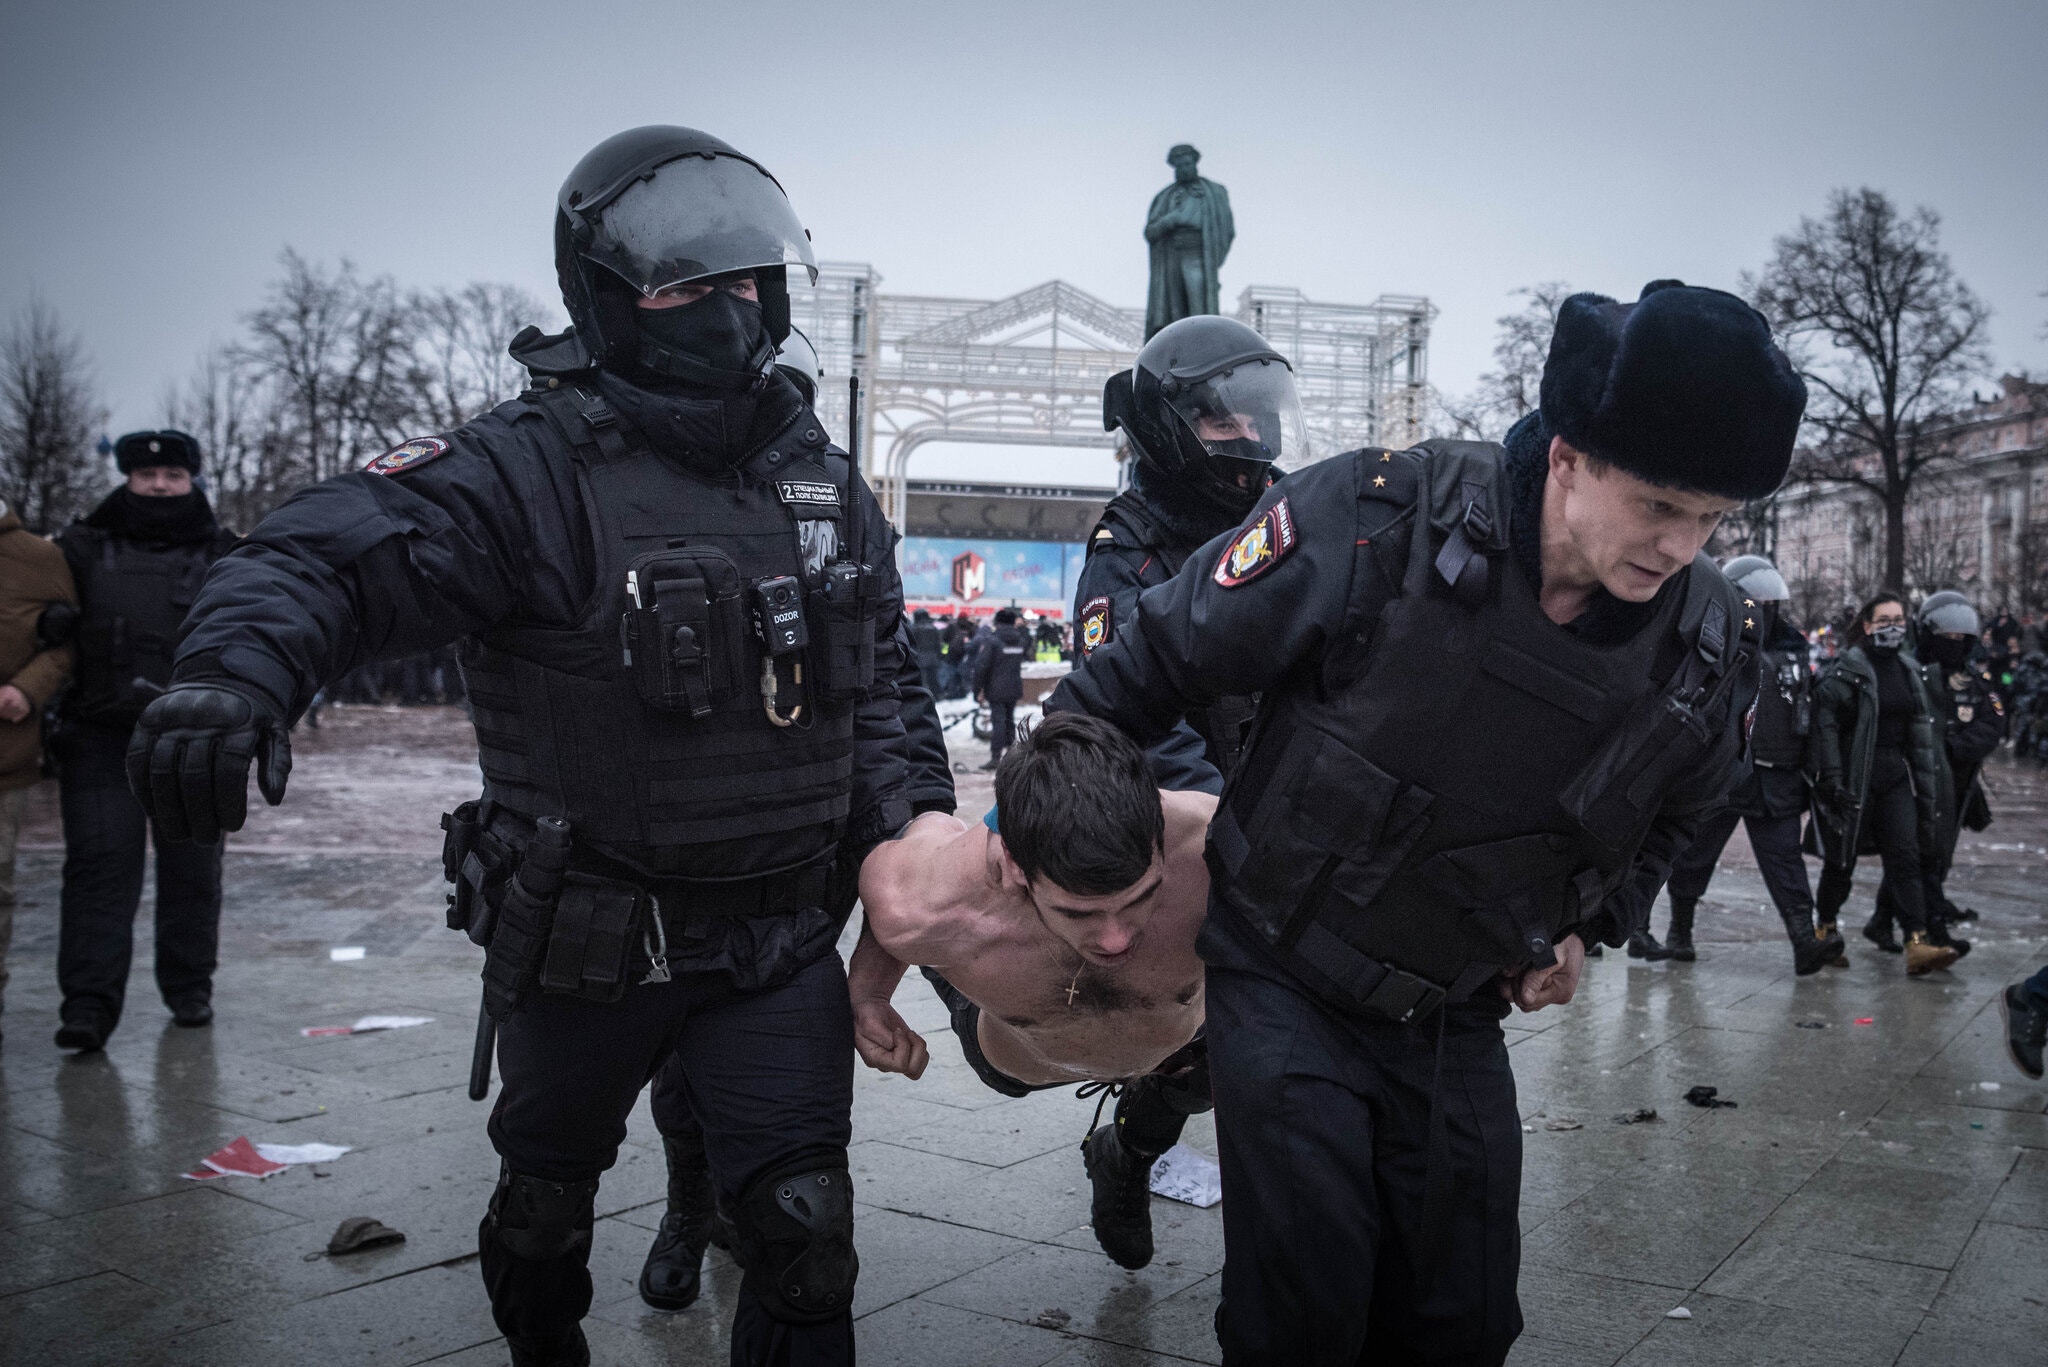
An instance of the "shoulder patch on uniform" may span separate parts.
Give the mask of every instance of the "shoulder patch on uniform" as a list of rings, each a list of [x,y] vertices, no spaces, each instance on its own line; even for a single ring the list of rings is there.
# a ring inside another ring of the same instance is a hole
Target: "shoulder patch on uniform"
[[[1082,608],[1080,616],[1080,646],[1084,658],[1113,639],[1113,602],[1108,596],[1098,596],[1089,600]]]
[[[795,508],[816,510],[829,509],[837,512],[841,504],[839,488],[828,481],[789,480],[776,481],[778,496],[783,503]]]
[[[1215,582],[1225,588],[1240,586],[1272,568],[1294,548],[1298,537],[1287,498],[1283,496],[1238,534],[1223,554],[1213,572]]]
[[[410,440],[372,459],[363,467],[366,472],[387,475],[394,475],[414,468],[446,453],[451,448],[447,441],[438,437],[424,437]]]

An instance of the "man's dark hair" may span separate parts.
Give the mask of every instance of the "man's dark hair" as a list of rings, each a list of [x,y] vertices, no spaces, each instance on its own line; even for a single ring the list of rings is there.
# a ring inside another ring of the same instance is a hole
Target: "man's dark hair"
[[[1106,895],[1128,889],[1140,879],[1163,848],[1164,818],[1159,794],[1145,755],[1133,741],[1106,721],[1074,712],[1048,715],[1005,754],[994,778],[1001,837],[1010,855],[1028,879],[1042,875],[1062,890],[1082,896]]]
[[[998,610],[994,615],[994,621],[996,625],[1008,625],[1015,624],[1018,619],[1017,613],[1012,609],[1006,607]]]

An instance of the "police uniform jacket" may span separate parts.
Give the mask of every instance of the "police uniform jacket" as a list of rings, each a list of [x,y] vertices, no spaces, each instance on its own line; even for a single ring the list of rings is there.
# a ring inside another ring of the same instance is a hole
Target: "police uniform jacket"
[[[1139,600],[1134,618],[1059,689],[1051,704],[1109,718],[1143,743],[1161,736],[1187,711],[1230,693],[1262,695],[1245,760],[1229,782],[1210,834],[1211,912],[1200,946],[1210,962],[1241,963],[1246,947],[1270,958],[1330,1004],[1397,1021],[1472,995],[1499,974],[1549,960],[1549,945],[1566,932],[1613,945],[1642,920],[1673,859],[1690,845],[1702,817],[1723,802],[1742,768],[1745,715],[1757,693],[1754,626],[1728,583],[1704,556],[1667,582],[1654,603],[1608,614],[1632,625],[1613,640],[1551,623],[1510,546],[1518,519],[1536,519],[1539,502],[1517,511],[1497,446],[1435,441],[1409,452],[1356,451],[1294,473],[1270,490],[1238,533]]]
[[[842,843],[856,851],[898,829],[910,812],[900,688],[907,637],[893,555],[895,532],[791,384],[771,372],[760,395],[758,439],[738,462],[700,460],[674,433],[702,414],[602,376],[542,376],[536,388],[451,432],[416,441],[295,495],[208,576],[176,666],[178,680],[224,679],[258,691],[295,718],[322,684],[358,664],[459,643],[491,798],[524,816],[566,815],[582,849],[586,825],[618,824],[631,836],[592,841],[621,864],[693,880],[738,880],[826,858]],[[764,649],[754,637],[735,650],[746,583],[714,582],[719,560],[738,564],[742,580],[779,572],[804,577],[795,500],[839,498],[841,544],[866,545],[869,640],[833,639],[871,662],[857,699],[832,706],[803,684],[808,711],[788,728],[774,728],[749,690]],[[694,634],[634,616],[633,579],[649,597],[665,562],[692,556],[700,576]],[[642,670],[687,656],[674,711],[658,713],[635,700],[634,643]],[[561,418],[564,401],[593,416],[580,427]]]
[[[1825,670],[1816,686],[1814,725],[1807,762],[1816,787],[1809,835],[1829,866],[1852,871],[1860,853],[1869,853],[1862,821],[1863,807],[1875,754],[1879,707],[1875,666],[1862,645],[1846,648]],[[1916,802],[1920,843],[1924,849],[1937,849],[1936,826],[1939,795],[1947,767],[1925,683],[1912,655],[1901,651],[1907,679],[1917,695],[1904,750]],[[1833,779],[1859,805],[1840,809],[1820,800],[1819,789]]]
[[[1942,750],[1947,762],[1938,773],[1936,812],[1937,853],[1944,865],[1951,860],[1960,829],[1967,822],[1980,831],[1989,823],[1989,808],[1981,780],[1981,766],[2003,740],[2004,711],[1988,670],[1975,659],[1953,669],[1933,660],[1919,665],[1923,684],[1942,738]]]

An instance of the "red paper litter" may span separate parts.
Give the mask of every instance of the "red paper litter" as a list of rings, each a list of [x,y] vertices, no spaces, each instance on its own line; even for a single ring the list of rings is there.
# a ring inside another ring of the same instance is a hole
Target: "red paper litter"
[[[1874,1024],[1874,1017],[1855,1018],[1854,1024],[1861,1026],[1865,1026]]]
[[[356,1033],[353,1026],[334,1026],[332,1027],[311,1027],[302,1029],[302,1035],[311,1038],[339,1036],[344,1036]]]
[[[204,1168],[223,1176],[235,1175],[263,1178],[285,1170],[287,1165],[266,1159],[259,1154],[249,1139],[243,1136],[204,1158],[202,1164]]]

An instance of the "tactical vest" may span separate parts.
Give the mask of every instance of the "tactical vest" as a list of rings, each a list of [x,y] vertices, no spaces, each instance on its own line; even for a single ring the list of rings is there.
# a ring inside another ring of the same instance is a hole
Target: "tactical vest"
[[[1751,735],[1752,756],[1757,763],[1778,768],[1797,768],[1804,763],[1807,737],[1811,728],[1813,678],[1804,645],[1769,649],[1760,652],[1761,677],[1756,716]]]
[[[1148,588],[1176,577],[1197,546],[1183,546],[1155,516],[1135,490],[1125,490],[1110,501],[1095,529],[1111,531],[1115,541],[1101,540],[1091,532],[1087,554],[1092,558],[1098,545],[1125,549],[1140,548],[1153,558],[1139,576],[1142,587]],[[1204,741],[1205,756],[1226,781],[1242,761],[1246,735],[1257,708],[1256,696],[1225,696],[1205,708],[1189,713],[1186,720]]]
[[[1703,555],[1648,623],[1620,644],[1592,645],[1550,622],[1508,545],[1505,483],[1494,446],[1433,442],[1398,592],[1381,606],[1367,643],[1325,675],[1325,687],[1269,692],[1248,756],[1226,790],[1210,836],[1215,892],[1312,984],[1373,1014],[1408,1020],[1445,1000],[1462,1000],[1501,971],[1549,961],[1551,944],[1616,890],[1663,800],[1752,701],[1732,696],[1753,643],[1740,639],[1734,590]]]
[[[881,577],[863,564],[850,464],[808,414],[727,479],[701,477],[627,436],[596,394],[568,387],[528,394],[569,445],[592,536],[597,586],[580,620],[566,629],[514,621],[467,639],[459,655],[474,716],[487,797],[527,817],[558,816],[569,822],[579,844],[663,875],[717,881],[750,878],[816,863],[832,853],[849,817],[855,707],[874,686],[873,640]]]
[[[175,649],[181,627],[210,565],[221,555],[225,538],[175,544],[140,542],[96,528],[87,528],[93,551],[79,589],[82,608],[76,635],[76,676],[64,711],[78,720],[132,726],[148,703],[170,683]]]

